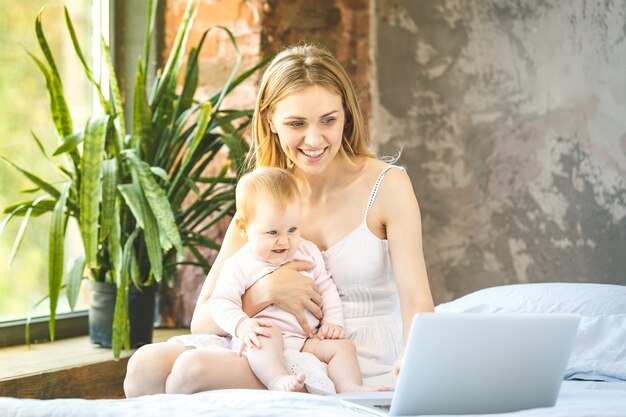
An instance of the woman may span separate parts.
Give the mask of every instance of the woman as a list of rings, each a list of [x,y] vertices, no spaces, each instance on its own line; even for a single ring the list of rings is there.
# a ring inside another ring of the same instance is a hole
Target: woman
[[[297,178],[302,196],[303,210],[301,235],[316,244],[323,251],[327,268],[333,277],[341,295],[347,335],[356,344],[361,370],[367,384],[392,384],[390,376],[394,362],[399,363],[413,315],[418,312],[433,312],[433,305],[423,256],[419,207],[406,171],[379,160],[368,150],[362,113],[350,80],[342,67],[330,53],[315,46],[306,45],[286,49],[277,55],[266,70],[260,84],[253,120],[254,148],[252,159],[256,166],[275,166],[289,169]],[[144,346],[131,357],[124,386],[127,396],[161,393],[189,393],[222,388],[264,388],[251,371],[246,359],[226,350],[214,349],[211,334],[226,334],[213,322],[208,301],[218,279],[222,264],[245,243],[231,222],[225,236],[222,248],[202,288],[191,324],[191,332],[198,335],[198,343],[187,345],[175,340]],[[310,269],[313,265],[293,261],[260,280],[246,292],[243,298],[244,311],[251,317],[272,303],[293,313],[306,331],[312,334],[304,315],[305,308],[321,319],[320,297],[309,280],[298,279],[298,271]]]

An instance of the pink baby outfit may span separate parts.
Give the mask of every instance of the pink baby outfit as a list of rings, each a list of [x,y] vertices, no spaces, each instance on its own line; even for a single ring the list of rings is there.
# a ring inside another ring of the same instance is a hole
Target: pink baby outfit
[[[243,311],[241,298],[245,291],[258,280],[281,266],[258,259],[252,252],[248,242],[230,258],[225,262],[218,281],[211,297],[211,313],[217,324],[225,331],[234,336],[236,328],[240,321],[248,317]],[[294,255],[285,261],[300,260],[314,263],[315,267],[309,271],[303,271],[302,275],[314,280],[317,289],[322,299],[323,307],[323,313],[322,324],[334,324],[344,327],[341,301],[335,285],[325,266],[321,252],[314,243],[301,239],[300,246]],[[295,316],[279,307],[274,305],[270,305],[253,317],[272,321],[282,330],[285,349],[293,349],[300,351],[307,337]],[[306,309],[305,314],[311,329],[316,329],[321,322]],[[234,337],[231,348],[235,348],[240,342]]]

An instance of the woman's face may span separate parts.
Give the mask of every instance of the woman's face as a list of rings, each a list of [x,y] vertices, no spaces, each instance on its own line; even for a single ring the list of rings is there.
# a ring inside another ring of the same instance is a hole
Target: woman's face
[[[337,154],[342,141],[345,118],[341,96],[328,89],[318,86],[311,86],[299,92],[294,93],[277,102],[273,113],[269,119],[271,131],[278,135],[281,147],[287,156],[296,166],[307,174],[314,175],[323,172],[333,160]]]

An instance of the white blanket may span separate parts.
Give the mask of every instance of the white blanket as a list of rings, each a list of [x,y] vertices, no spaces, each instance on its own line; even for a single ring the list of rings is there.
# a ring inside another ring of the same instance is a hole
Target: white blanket
[[[121,400],[93,400],[71,399],[44,400],[0,398],[0,417],[121,417],[125,416],[174,417],[178,416],[193,417],[229,416],[240,417],[264,416],[273,417],[302,416],[321,417],[355,417],[363,414],[342,407],[337,396],[322,396],[307,394],[244,390],[223,390],[190,395],[157,395]],[[529,410],[492,416],[514,417],[626,417],[626,382],[610,382],[564,381],[555,407]]]

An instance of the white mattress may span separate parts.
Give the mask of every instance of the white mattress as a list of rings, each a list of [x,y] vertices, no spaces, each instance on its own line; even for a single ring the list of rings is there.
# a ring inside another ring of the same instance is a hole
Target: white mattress
[[[296,416],[327,417],[359,416],[361,414],[341,406],[338,397],[307,394],[244,390],[222,390],[191,395],[158,395],[122,400],[93,400],[71,399],[44,400],[0,398],[0,417],[76,417],[80,416],[101,417],[141,416],[158,417],[228,416],[243,417],[261,416],[278,417]],[[535,409],[493,416],[518,417],[626,417],[626,382],[564,381],[556,406],[551,408]]]

